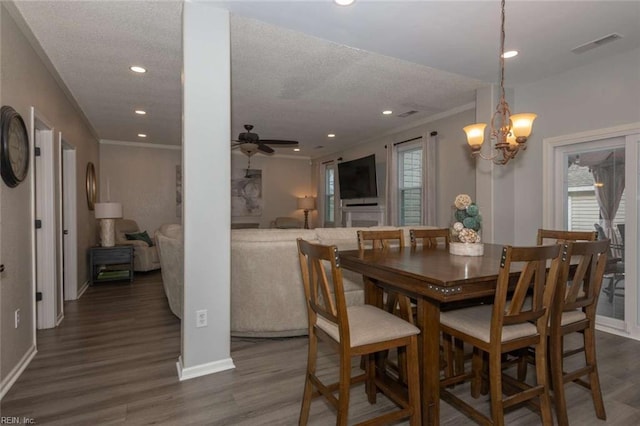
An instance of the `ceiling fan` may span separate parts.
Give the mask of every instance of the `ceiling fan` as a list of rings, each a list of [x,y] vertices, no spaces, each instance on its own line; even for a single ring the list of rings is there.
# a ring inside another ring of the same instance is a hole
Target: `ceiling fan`
[[[257,153],[271,154],[275,152],[269,145],[287,146],[292,147],[296,146],[300,143],[298,141],[267,139],[260,139],[258,133],[252,133],[253,125],[245,124],[244,127],[246,131],[239,134],[238,139],[233,141],[232,149],[239,148],[246,155],[250,157]]]

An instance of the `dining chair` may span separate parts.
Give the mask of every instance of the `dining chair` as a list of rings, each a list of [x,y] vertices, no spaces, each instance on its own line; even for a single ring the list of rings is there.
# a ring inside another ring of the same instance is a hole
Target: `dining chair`
[[[550,311],[561,263],[567,259],[560,244],[548,246],[526,247],[504,246],[501,258],[494,300],[492,304],[441,312],[440,321],[442,332],[473,345],[472,370],[441,379],[441,397],[467,415],[482,424],[504,425],[504,410],[519,403],[538,398],[540,403],[540,413],[543,424],[553,424],[549,393],[547,358],[547,334]],[[502,372],[503,354],[527,347],[535,347],[536,384],[528,385]],[[491,406],[491,419],[446,389],[451,385],[471,381],[471,396],[478,399],[481,390],[484,352],[489,356],[489,383]],[[514,385],[520,392],[503,395],[503,382],[507,385]],[[534,292],[530,304],[525,303],[530,287]],[[520,272],[512,270],[514,263],[522,268]],[[514,282],[513,274],[518,277],[515,287],[508,285]],[[552,262],[547,274],[547,261]],[[445,340],[445,345],[451,344]]]
[[[448,249],[450,244],[450,230],[446,227],[441,229],[410,229],[410,243],[412,248],[416,248],[420,244],[425,248],[433,248],[437,247],[439,243],[443,242],[446,249]]]
[[[404,234],[402,229],[395,229],[391,230],[357,230],[358,249],[363,250],[367,248],[377,250],[385,250],[394,247],[404,248]],[[387,292],[383,304],[386,311],[400,317],[411,324],[415,324],[411,302],[407,296],[399,294],[395,292]],[[406,361],[403,354],[399,351],[398,356],[398,365],[390,361],[387,353],[382,354],[379,358],[379,367],[387,366],[396,373],[401,381],[406,383]]]
[[[299,425],[306,425],[309,418],[312,397],[322,395],[337,411],[336,425],[347,425],[349,408],[350,388],[352,384],[365,381],[369,403],[375,403],[379,388],[398,405],[399,409],[366,421],[365,424],[383,424],[409,417],[410,425],[419,425],[421,421],[417,337],[419,329],[400,318],[371,305],[346,306],[342,275],[337,247],[321,245],[298,239],[298,250],[308,314],[308,332],[309,336],[308,357],[303,397],[299,421]],[[395,348],[406,353],[408,394],[389,384],[384,371],[377,371],[374,359],[374,353]],[[339,374],[338,383],[324,384],[317,374],[318,340],[326,341],[339,357]],[[365,356],[365,373],[351,378],[352,365],[350,359],[355,356]],[[325,267],[328,263],[330,274]]]
[[[564,384],[574,382],[583,386],[590,390],[597,417],[606,421],[606,414],[601,391],[597,366],[595,332],[595,321],[598,299],[607,262],[609,247],[609,239],[590,242],[568,242],[567,256],[572,259],[572,266],[566,261],[561,267],[556,294],[550,316],[549,342],[550,366],[555,406],[559,425],[564,426],[569,424],[568,420]],[[585,365],[572,371],[565,371],[564,359],[579,353],[584,353]],[[582,347],[564,352],[564,336],[571,333],[578,333],[582,338]],[[588,381],[580,380],[583,376],[588,376]]]

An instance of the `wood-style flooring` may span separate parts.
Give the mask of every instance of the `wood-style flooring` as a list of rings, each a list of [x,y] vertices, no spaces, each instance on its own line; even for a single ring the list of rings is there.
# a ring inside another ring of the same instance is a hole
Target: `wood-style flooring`
[[[177,381],[176,364],[180,349],[180,323],[170,312],[163,292],[160,273],[137,274],[132,286],[126,283],[102,284],[90,287],[81,299],[65,304],[65,319],[59,328],[37,332],[38,354],[1,403],[0,416],[29,418],[40,425],[285,425],[297,425],[306,361],[306,338],[270,339],[232,339],[232,357],[237,369],[182,382]],[[607,422],[596,419],[587,391],[575,385],[568,385],[569,420],[574,425],[640,425],[640,343],[599,332],[598,345],[600,373],[608,418]],[[382,396],[374,407],[368,404],[361,385],[352,390],[350,424],[391,406]],[[310,425],[335,425],[335,414],[322,399],[316,399],[312,404]],[[539,425],[539,416],[525,407],[516,409],[507,415],[508,425]],[[443,401],[441,420],[442,425],[474,424]],[[336,360],[327,350],[320,358],[319,367],[330,376],[336,371]],[[468,387],[460,386],[455,390],[468,396]],[[483,398],[472,403],[487,405]]]

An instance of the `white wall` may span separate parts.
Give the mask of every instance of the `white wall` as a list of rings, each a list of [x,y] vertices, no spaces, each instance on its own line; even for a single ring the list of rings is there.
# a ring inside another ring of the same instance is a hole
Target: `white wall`
[[[316,195],[316,188],[311,186],[311,163],[309,159],[304,159],[256,154],[251,159],[251,169],[262,169],[263,201],[263,211],[261,216],[238,216],[230,218],[233,223],[247,223],[256,222],[260,223],[260,228],[270,228],[270,222],[277,217],[283,216],[294,217],[304,221],[304,214],[302,210],[297,210],[297,197]],[[247,169],[247,155],[234,153],[231,157],[231,169]],[[315,213],[310,213],[310,227],[314,226]]]
[[[347,150],[314,160],[314,172],[318,171],[316,166],[324,161],[341,157],[346,161],[372,154],[376,154],[376,165],[378,184],[378,203],[383,205],[385,201],[386,155],[385,145],[388,145],[420,136],[427,136],[433,131],[438,131],[437,156],[436,166],[437,170],[436,180],[437,206],[436,218],[437,226],[448,227],[451,219],[451,207],[457,194],[466,193],[475,198],[475,161],[471,156],[468,149],[463,127],[475,121],[475,110],[471,108],[440,118],[436,118],[426,123],[374,139]],[[314,175],[313,182],[318,182],[318,177]]]
[[[98,155],[97,140],[79,112],[72,103],[29,41],[33,36],[22,32],[23,21],[17,24],[7,8],[15,9],[15,5],[0,1],[0,105],[11,105],[23,118],[29,127],[30,107],[34,106],[55,128],[55,138],[60,130],[65,140],[76,148],[77,202],[77,219],[78,263],[77,280],[79,286],[86,282],[86,249],[96,243],[96,226],[93,213],[88,210],[85,193],[85,170],[89,160],[97,165]],[[0,376],[3,392],[7,390],[7,385],[22,366],[26,366],[29,354],[35,351],[35,338],[34,287],[32,274],[33,262],[31,247],[33,224],[31,214],[31,183],[33,166],[31,162],[29,176],[17,188],[9,188],[0,181],[1,213],[2,226],[0,230],[0,256],[6,268],[1,277],[0,296],[0,350]],[[21,310],[21,323],[18,329],[14,328],[14,313],[17,308]]]
[[[100,146],[100,175],[99,180],[101,201],[113,201],[122,203],[124,218],[136,220],[141,230],[147,230],[151,236],[159,226],[165,223],[182,223],[182,217],[177,215],[176,202],[176,167],[182,163],[182,156],[181,147],[176,146],[129,144],[119,144],[101,141]]]
[[[543,225],[542,220],[542,139],[556,136],[603,128],[640,121],[640,48],[630,52],[614,56],[606,60],[584,66],[531,84],[515,87],[515,104],[511,110],[534,112],[538,114],[527,149],[515,166],[515,240],[515,244],[526,244],[534,242],[537,229]]]

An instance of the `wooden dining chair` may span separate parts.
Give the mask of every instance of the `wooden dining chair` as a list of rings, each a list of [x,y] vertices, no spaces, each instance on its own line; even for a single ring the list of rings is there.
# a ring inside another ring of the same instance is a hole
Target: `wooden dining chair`
[[[442,331],[473,346],[472,371],[441,379],[441,397],[467,415],[482,424],[504,425],[504,410],[512,406],[539,397],[542,424],[552,424],[552,415],[549,395],[547,357],[547,336],[549,315],[561,262],[567,260],[559,244],[549,246],[523,247],[504,246],[502,253],[493,305],[482,305],[445,312],[441,312],[440,321]],[[503,354],[527,347],[535,348],[536,384],[530,386],[510,376],[502,374]],[[491,407],[491,418],[478,411],[448,390],[448,386],[471,380],[471,395],[475,398],[479,397],[482,383],[483,353],[489,354],[489,380]],[[514,385],[520,392],[503,395],[503,382]],[[524,303],[530,288],[534,291],[530,304]],[[511,270],[514,263],[522,266],[520,274]],[[513,273],[518,278],[514,288],[509,285],[514,282]],[[547,263],[551,259],[551,265],[547,274]],[[445,339],[445,345],[450,345]]]
[[[404,248],[404,234],[402,229],[395,229],[391,230],[357,230],[358,249],[363,250],[367,249],[384,250],[394,247]],[[395,292],[387,292],[383,303],[384,310],[397,316],[413,324],[415,324],[411,302],[407,296],[401,295]],[[406,383],[406,361],[402,352],[398,352],[398,364],[391,362],[387,353],[382,354],[378,359],[380,369],[385,366],[394,371],[402,382]]]
[[[357,230],[358,248],[361,250],[368,248],[379,249],[383,249],[395,246],[404,247],[404,235],[402,229],[395,229],[391,230]]]
[[[606,420],[606,414],[601,391],[597,366],[595,330],[595,321],[598,299],[606,266],[609,249],[609,239],[591,242],[574,242],[568,244],[567,255],[572,258],[572,266],[567,262],[563,264],[559,277],[559,282],[550,319],[549,341],[550,353],[550,366],[555,406],[559,425],[564,426],[569,424],[568,420],[564,384],[574,382],[590,389],[596,415],[599,419]],[[563,343],[565,335],[577,332],[582,338],[582,347],[565,352]],[[584,353],[585,365],[572,371],[565,371],[564,358],[578,354]],[[580,380],[587,375],[588,381]]]
[[[597,233],[594,231],[574,231],[560,230],[538,229],[537,236],[537,245],[541,245],[559,241],[595,241],[597,238]],[[544,241],[546,240],[555,240],[553,241]]]
[[[449,249],[450,241],[450,230],[446,227],[441,229],[410,229],[410,243],[412,248],[416,248],[420,243],[425,248],[433,248],[437,247],[439,243],[444,243],[445,248]]]
[[[308,357],[303,398],[299,420],[299,425],[307,425],[312,398],[321,394],[337,411],[336,425],[347,425],[351,384],[365,381],[369,403],[375,403],[377,390],[383,390],[400,408],[395,411],[381,415],[363,423],[370,424],[384,424],[409,417],[411,426],[421,424],[417,337],[419,329],[400,318],[371,305],[346,306],[340,260],[336,246],[325,246],[298,239],[298,250],[308,314],[308,330],[309,336]],[[408,392],[389,384],[384,371],[377,371],[373,354],[394,348],[406,352]],[[339,355],[339,381],[332,384],[324,384],[317,375],[318,340],[326,341]],[[355,356],[366,356],[365,373],[351,378],[351,358]],[[325,267],[328,263],[330,274]]]

